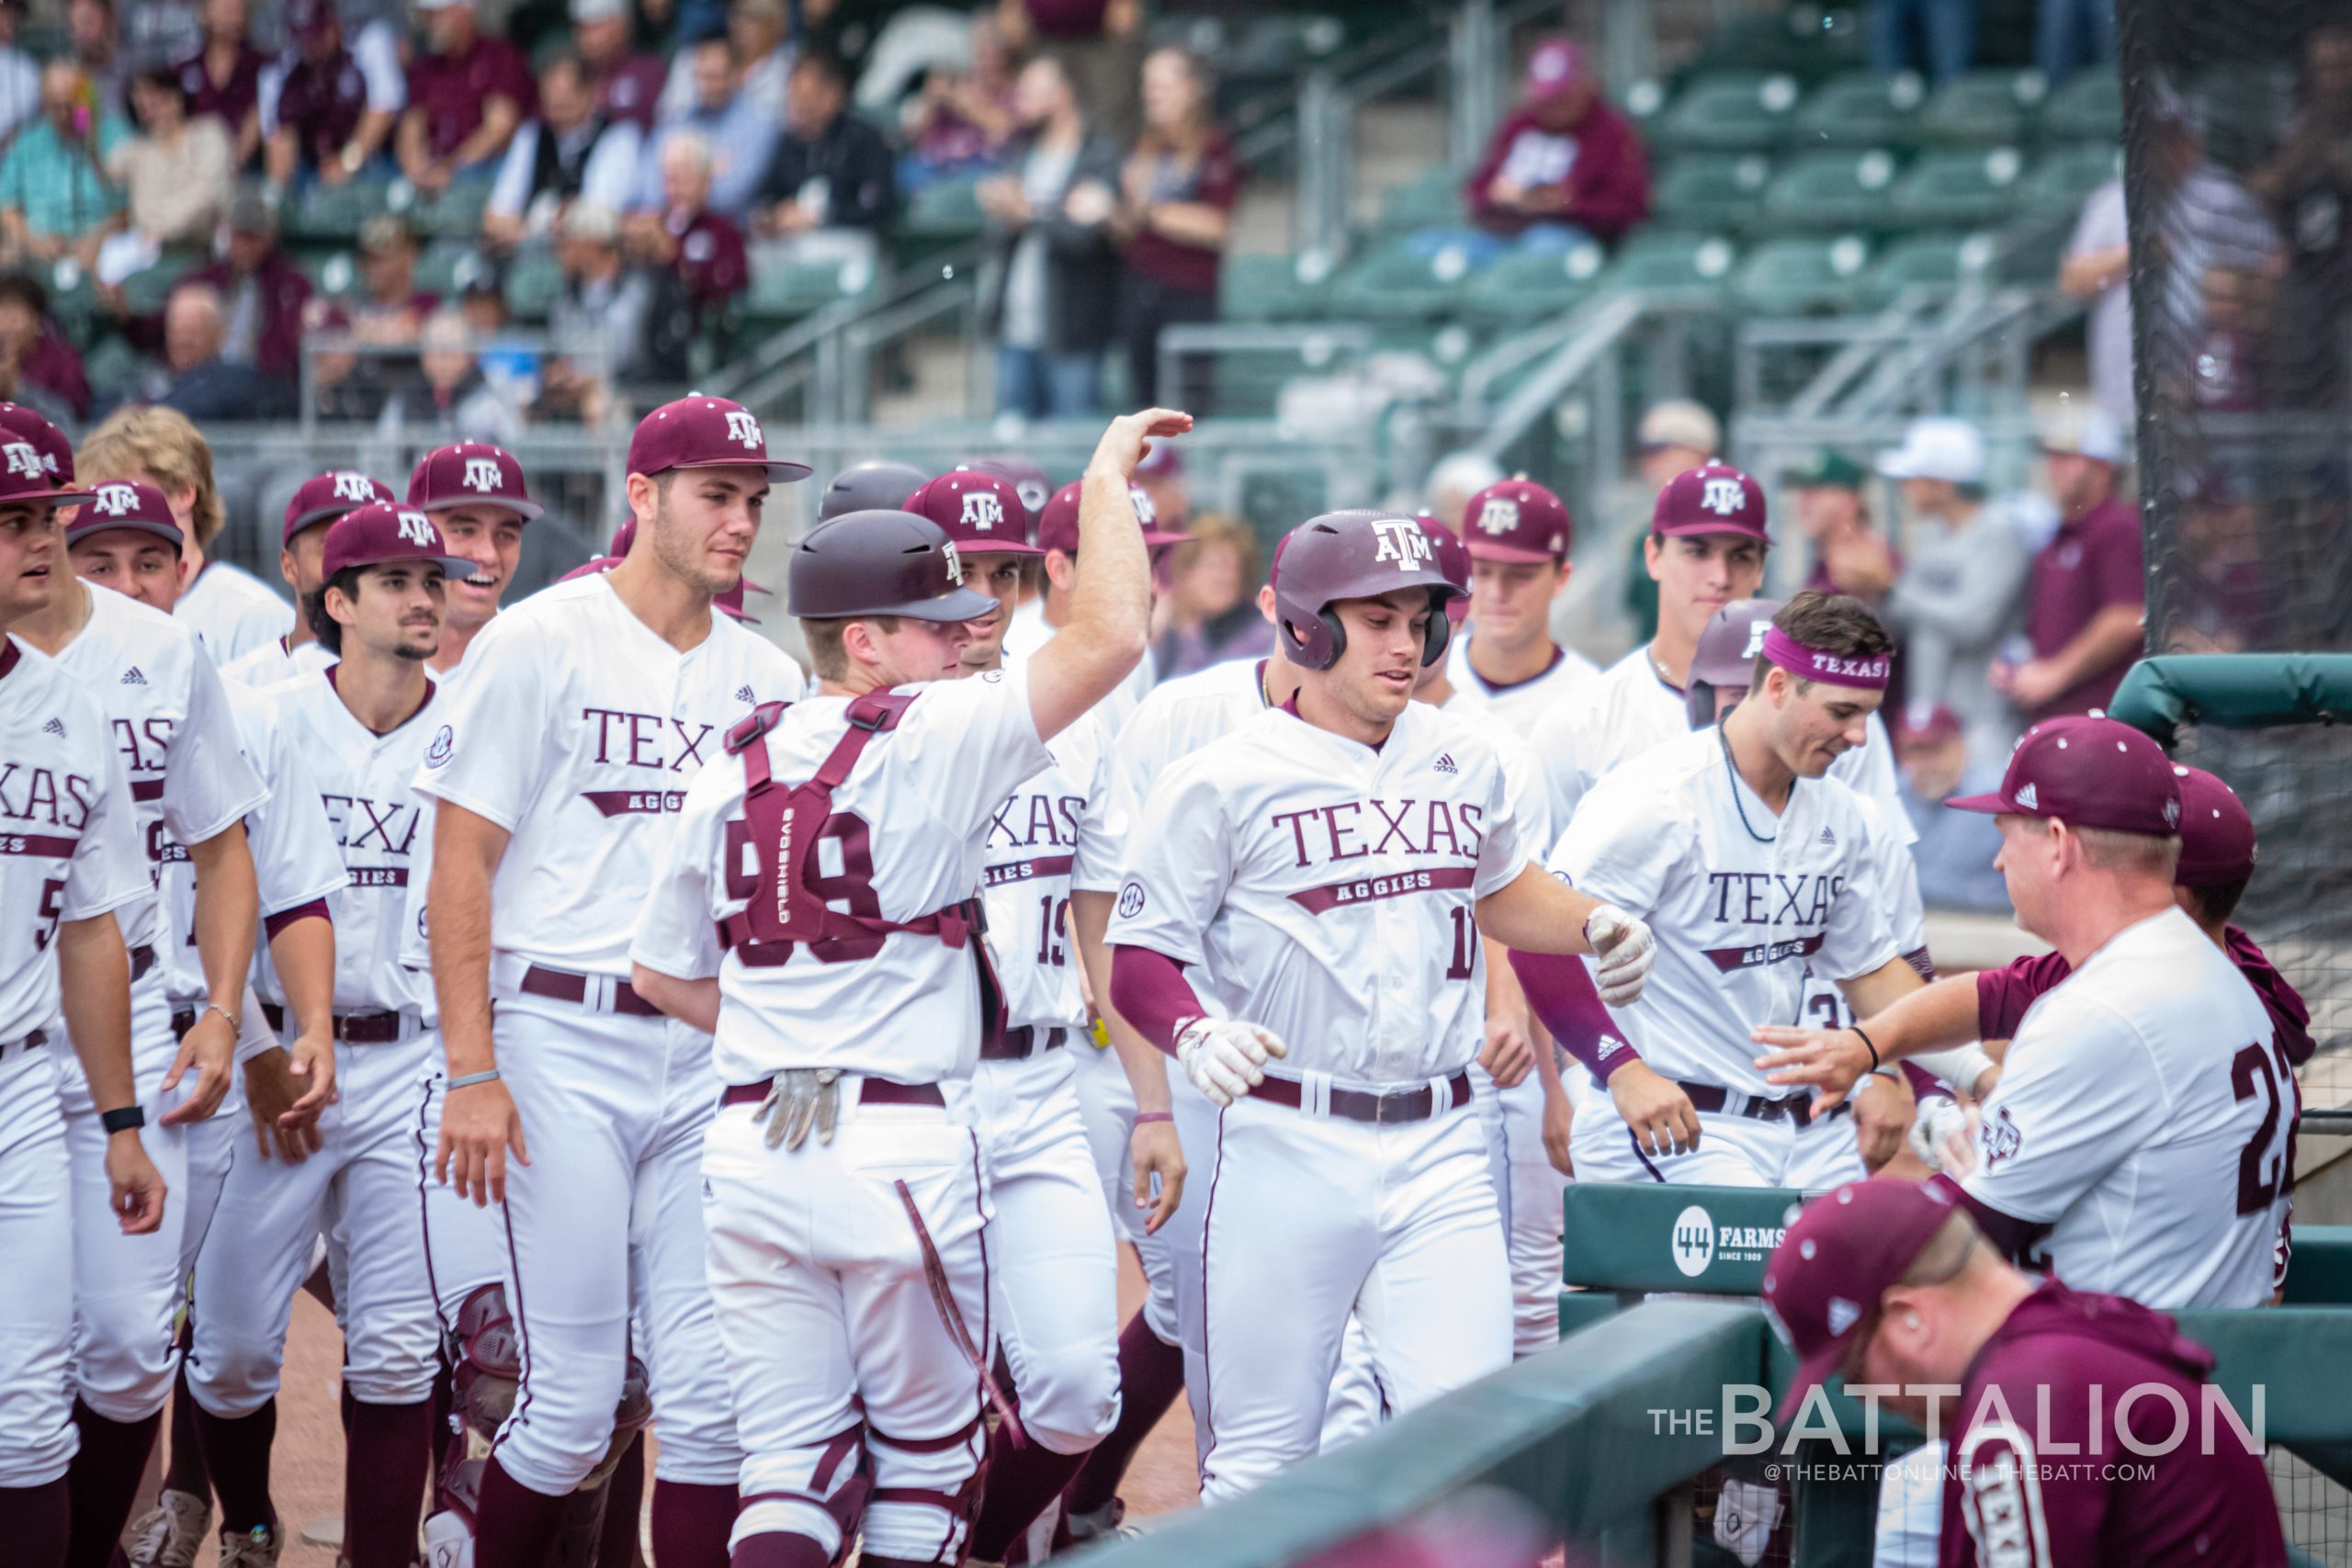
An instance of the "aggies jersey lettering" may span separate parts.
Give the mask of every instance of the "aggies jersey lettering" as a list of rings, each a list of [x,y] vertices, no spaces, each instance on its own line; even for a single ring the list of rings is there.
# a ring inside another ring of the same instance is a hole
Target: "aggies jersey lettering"
[[[0,636],[0,1043],[15,1044],[35,1031],[54,1028],[60,1007],[59,970],[53,948],[59,924],[126,908],[150,897],[152,883],[127,785],[105,719],[90,697],[51,660],[10,637]]]
[[[723,1082],[752,1083],[790,1067],[831,1068],[914,1084],[969,1076],[981,1041],[978,953],[916,931],[872,933],[811,943],[775,943],[783,954],[741,947],[722,953],[717,923],[743,910],[758,881],[744,813],[745,774],[741,759],[721,752],[692,786],[629,953],[639,964],[678,978],[719,977],[721,1000],[712,1061]],[[1055,760],[1037,736],[1023,672],[1015,670],[922,685],[895,728],[875,736],[832,798],[832,813],[820,831],[810,889],[838,911],[890,921],[909,921],[972,897],[983,882],[982,841],[1002,800]],[[811,778],[846,731],[847,698],[826,696],[793,705],[764,739],[775,786],[789,788]]]
[[[478,814],[511,833],[492,886],[493,954],[581,973],[627,977],[629,941],[687,789],[702,769],[724,758],[724,732],[762,702],[797,700],[805,685],[798,667],[772,644],[715,612],[705,641],[683,654],[646,626],[599,574],[558,583],[493,618],[467,651],[468,672],[427,736],[417,791]]]
[[[2167,909],[2123,931],[2028,1010],[2010,1045],[1997,1086],[1983,1104],[1978,1166],[1960,1183],[1968,1196],[2013,1219],[2051,1228],[2042,1250],[2053,1273],[2075,1290],[2122,1295],[2166,1309],[2263,1305],[2273,1292],[2274,1246],[2287,1207],[2294,1089],[2286,1050],[2263,1003],[2234,965],[2181,911]]]
[[[1885,919],[1868,822],[1852,792],[1834,778],[1798,781],[1778,818],[1734,773],[1716,730],[1690,732],[1600,779],[1567,825],[1549,863],[1574,886],[1648,921],[1658,938],[1657,965],[1639,1006],[1623,1010],[1619,1020],[1650,1066],[1666,1077],[1712,1084],[1770,1099],[1783,1096],[1754,1066],[1750,1030],[1765,1023],[1796,1023],[1807,968],[1838,980],[1870,974],[1898,954]]]
[[[1428,1081],[1464,1067],[1483,1047],[1484,972],[1474,905],[1528,869],[1500,760],[1474,727],[1419,702],[1408,705],[1377,751],[1308,724],[1285,710],[1264,713],[1168,770],[1134,828],[1133,849],[1107,941],[1150,949],[1206,972],[1206,1000],[1225,1015],[1262,1024],[1289,1045],[1283,1074],[1325,1073],[1342,1085],[1377,1087]]]
[[[1110,819],[1110,739],[1104,722],[1092,712],[1046,744],[1054,763],[1021,784],[997,808],[985,834],[983,877],[988,942],[1009,1026],[1086,1028],[1088,1019],[1067,921],[1071,889],[1109,893],[1117,887],[1120,854]]]

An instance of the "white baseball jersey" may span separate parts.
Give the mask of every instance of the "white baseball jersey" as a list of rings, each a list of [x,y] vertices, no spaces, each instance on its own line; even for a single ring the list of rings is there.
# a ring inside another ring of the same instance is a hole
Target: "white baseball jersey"
[[[1572,700],[1540,712],[1528,732],[1552,786],[1555,825],[1564,829],[1584,795],[1610,769],[1690,731],[1685,692],[1659,676],[1645,644],[1623,658]],[[1868,718],[1864,746],[1843,753],[1833,763],[1829,774],[1878,803],[1886,821],[1894,824],[1905,850],[1917,838],[1898,793],[1892,743],[1877,713]]]
[[[2043,1247],[2052,1271],[2070,1286],[2174,1308],[2258,1306],[2272,1295],[2275,1243],[2286,1205],[2293,1096],[2289,1065],[2263,1004],[2233,964],[2184,913],[2169,908],[2122,931],[2028,1010],[2010,1044],[1999,1082],[1983,1106],[1979,1165],[1961,1183],[1970,1196],[2017,1220],[2052,1226]]]
[[[1495,705],[1473,690],[1456,687],[1440,709],[1456,719],[1476,724],[1497,752],[1518,827],[1520,841],[1532,862],[1547,856],[1555,839],[1549,790],[1535,752],[1524,738],[1524,727],[1492,724]]]
[[[389,734],[374,735],[350,713],[326,675],[298,678],[264,693],[277,703],[278,728],[291,749],[311,758],[311,779],[345,885],[330,898],[335,938],[336,976],[333,1005],[339,1010],[420,1010],[427,976],[404,968],[400,960],[409,891],[420,865],[429,815],[413,787],[430,738],[437,728],[442,697],[432,686],[418,711]],[[256,986],[269,1000],[284,1002],[283,989],[266,960]]]
[[[80,633],[57,655],[59,666],[83,683],[106,714],[130,784],[155,886],[166,858],[185,858],[184,846],[214,838],[266,800],[268,792],[244,758],[222,681],[189,628],[153,608],[95,584],[84,584],[91,599],[90,615]],[[123,937],[130,947],[154,942],[164,934],[158,899],[123,915]]]
[[[1057,629],[1046,622],[1042,596],[1025,602],[1012,614],[1002,641],[1001,662],[1006,669],[1018,667],[1056,635]],[[1157,684],[1156,659],[1148,648],[1135,668],[1095,709],[1114,736]]]
[[[1419,702],[1408,705],[1378,750],[1272,710],[1168,769],[1138,818],[1108,942],[1152,949],[1187,966],[1206,966],[1204,1000],[1223,1015],[1261,1023],[1289,1044],[1283,1074],[1325,1073],[1348,1085],[1387,1086],[1443,1077],[1468,1065],[1484,1046],[1484,969],[1474,906],[1528,869],[1500,760],[1476,727]]]
[[[493,821],[511,834],[492,886],[492,952],[577,973],[627,977],[630,939],[688,785],[705,766],[722,756],[725,730],[763,701],[797,699],[805,686],[799,668],[772,644],[715,612],[704,642],[683,654],[644,625],[600,574],[558,583],[498,615],[476,638],[464,661],[469,671],[427,739],[417,791]]]
[[[1868,822],[1851,790],[1835,778],[1798,781],[1779,817],[1734,772],[1716,730],[1691,732],[1600,778],[1566,827],[1549,865],[1575,886],[1648,921],[1657,939],[1657,964],[1640,1003],[1615,1015],[1650,1066],[1663,1075],[1775,1099],[1789,1092],[1769,1086],[1754,1065],[1750,1031],[1760,1024],[1796,1024],[1807,967],[1837,979],[1866,976],[1898,955],[1886,919]]]
[[[1162,772],[1209,741],[1229,734],[1267,708],[1263,683],[1268,660],[1244,658],[1226,661],[1158,685],[1117,730],[1113,763],[1114,822],[1122,834],[1131,829]]]
[[[296,677],[322,672],[336,658],[313,637],[289,650],[283,637],[254,647],[221,668],[224,682],[255,687],[270,686]]]
[[[984,837],[983,883],[989,947],[1003,998],[1007,1025],[1085,1029],[1088,1019],[1065,919],[1072,889],[1108,893],[1117,887],[1123,843],[1111,823],[1111,739],[1106,724],[1091,712],[1046,744],[1054,762],[1023,783],[997,807]]]
[[[1899,836],[1889,829],[1880,806],[1867,795],[1853,797],[1864,814],[1876,878],[1888,929],[1899,952],[1908,959],[1926,953],[1925,905],[1910,852]],[[1856,1021],[1850,1005],[1832,978],[1809,963],[1799,1013],[1803,1026],[1834,1030],[1847,1028]]]
[[[1446,655],[1448,681],[1457,689],[1478,696],[1521,736],[1529,735],[1538,717],[1569,704],[1600,679],[1601,670],[1579,653],[1555,645],[1553,661],[1543,672],[1524,680],[1499,685],[1488,682],[1471,663],[1470,647],[1476,634],[1465,627],[1465,635],[1452,637]]]
[[[651,969],[685,979],[718,976],[722,995],[712,1062],[724,1083],[752,1083],[788,1067],[829,1067],[912,1083],[969,1076],[982,1038],[976,953],[926,934],[899,931],[791,946],[783,963],[745,964],[742,948],[721,953],[717,923],[742,910],[757,884],[747,865],[743,762],[722,753],[688,789],[676,833],[651,887],[629,956]],[[905,922],[974,897],[982,884],[983,842],[1001,801],[1055,760],[1036,734],[1024,673],[1015,669],[923,685],[894,729],[875,736],[833,798],[816,853],[822,877],[810,887],[831,907],[866,917]],[[764,739],[775,784],[786,788],[810,778],[846,731],[847,698],[822,695],[793,705]]]
[[[152,878],[128,784],[105,718],[80,683],[40,653],[9,637],[0,637],[0,1042],[14,1043],[53,1023],[60,1010],[60,981],[53,942],[59,923],[125,909],[151,897]]]
[[[302,740],[279,722],[278,706],[270,693],[230,684],[227,695],[244,756],[269,791],[269,799],[245,815],[247,840],[255,872],[260,912],[266,919],[331,897],[347,881],[311,771],[316,751],[306,753]],[[162,871],[161,888],[167,940],[163,945],[165,995],[176,1005],[205,998],[209,991],[194,934],[195,879],[192,865],[179,845],[168,844]],[[267,964],[266,943],[257,946],[257,964]],[[268,993],[273,1000],[283,1000],[271,976]]]
[[[286,600],[254,575],[225,561],[209,559],[176,602],[173,614],[194,633],[217,667],[226,665],[256,649],[290,633],[295,611]]]

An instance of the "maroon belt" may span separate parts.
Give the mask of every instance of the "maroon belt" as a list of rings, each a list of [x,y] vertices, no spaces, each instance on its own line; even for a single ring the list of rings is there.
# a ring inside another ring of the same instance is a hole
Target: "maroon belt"
[[[931,1083],[908,1085],[874,1077],[858,1078],[857,1102],[863,1105],[900,1105],[944,1107],[945,1099],[939,1086]],[[764,1102],[771,1090],[771,1080],[726,1087],[722,1094],[722,1105]]]
[[[356,1044],[398,1043],[402,1037],[401,1013],[379,1010],[334,1015],[333,1035],[339,1042]],[[277,1004],[265,1002],[261,1005],[263,1014],[271,1030],[282,1032],[285,1026],[285,1010]]]
[[[142,944],[129,950],[130,977],[134,984],[152,969],[157,961],[156,950],[150,944]]]
[[[519,987],[525,994],[581,1005],[585,1003],[591,986],[591,976],[534,964],[527,969]],[[660,1017],[662,1010],[638,994],[627,981],[613,980],[613,1013],[640,1017]]]
[[[1061,1047],[1067,1043],[1069,1031],[1061,1025],[1039,1029],[1029,1025],[1004,1029],[997,1040],[983,1043],[979,1055],[983,1061],[1012,1061],[1025,1060],[1035,1054]]]
[[[1802,1095],[1781,1099],[1767,1099],[1748,1095],[1736,1113],[1746,1119],[1767,1121],[1793,1120],[1798,1131],[1802,1132],[1815,1120],[1810,1116],[1811,1097]],[[1688,1095],[1695,1111],[1718,1114],[1725,1110],[1731,1092],[1719,1086],[1678,1080],[1678,1086]],[[1826,1122],[1850,1111],[1851,1100],[1842,1101],[1817,1120]]]
[[[36,1029],[19,1039],[0,1043],[0,1061],[19,1052],[39,1048],[46,1043],[47,1037],[44,1031]]]
[[[1466,1070],[1455,1073],[1447,1080],[1452,1102],[1443,1108],[1436,1105],[1430,1087],[1384,1093],[1333,1088],[1327,1092],[1327,1111],[1331,1117],[1374,1124],[1401,1123],[1430,1119],[1441,1111],[1467,1104],[1474,1091]],[[1249,1098],[1295,1109],[1301,1108],[1305,1100],[1303,1085],[1295,1080],[1269,1076],[1250,1092]]]

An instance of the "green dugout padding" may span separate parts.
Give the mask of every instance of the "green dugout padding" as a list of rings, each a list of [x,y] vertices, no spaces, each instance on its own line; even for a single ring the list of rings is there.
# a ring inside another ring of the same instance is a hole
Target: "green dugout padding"
[[[2168,748],[2177,742],[2181,727],[2204,723],[2239,730],[2352,719],[2352,654],[2245,654],[2241,655],[2167,655],[2141,660],[2128,673],[2109,709],[2111,716],[2148,733]]]

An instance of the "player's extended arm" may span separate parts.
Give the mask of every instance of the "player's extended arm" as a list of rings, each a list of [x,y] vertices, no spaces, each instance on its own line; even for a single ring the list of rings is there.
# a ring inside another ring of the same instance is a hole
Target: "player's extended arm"
[[[95,1106],[103,1111],[135,1106],[137,1100],[130,1049],[130,964],[116,917],[110,912],[60,923],[55,940],[65,1021]],[[136,1128],[108,1134],[105,1164],[110,1185],[110,1205],[125,1235],[150,1234],[159,1229],[166,1196],[164,1180],[146,1154]]]
[[[1628,1005],[1639,998],[1655,958],[1655,944],[1647,924],[1567,885],[1532,863],[1508,884],[1476,901],[1476,917],[1481,931],[1511,949],[1532,953],[1589,953],[1596,959],[1596,987],[1602,1001],[1611,1006]]]
[[[633,963],[631,983],[639,995],[664,1013],[705,1033],[716,1032],[720,999],[719,983],[716,976],[688,980]]]
[[[1117,943],[1113,949],[1112,988],[1114,1006],[1157,1047],[1175,1056],[1194,1086],[1214,1104],[1227,1107],[1264,1081],[1264,1066],[1270,1059],[1287,1055],[1287,1047],[1277,1036],[1252,1022],[1210,1018],[1184,976],[1182,964],[1152,949]]]
[[[273,1135],[288,1162],[297,1162],[321,1146],[315,1123],[334,1092],[333,1002],[336,963],[334,930],[326,904],[322,900],[267,919],[271,960],[299,1032],[291,1047],[266,1050],[245,1064],[246,1096],[262,1156],[267,1158]]]
[[[1109,695],[1134,669],[1144,654],[1148,636],[1150,567],[1129,490],[1129,478],[1154,438],[1172,437],[1192,429],[1191,415],[1153,408],[1112,420],[1085,471],[1080,508],[1080,543],[1067,622],[1026,664],[1032,716],[1040,739],[1050,739]]]
[[[1533,1018],[1529,1001],[1508,958],[1508,950],[1491,937],[1483,938],[1486,949],[1486,1013],[1485,1047],[1478,1060],[1500,1089],[1512,1089],[1522,1083],[1540,1059],[1550,1056],[1550,1043]]]
[[[1962,1045],[1973,1038],[1978,1028],[1977,983],[1972,976],[1947,976],[1923,986],[1914,982],[1880,1010],[1868,1010],[1849,987],[1848,993],[1861,1019],[1860,1029],[1821,1030],[1766,1025],[1752,1032],[1753,1041],[1770,1049],[1756,1059],[1772,1084],[1811,1088],[1840,1099],[1871,1068],[1871,1047],[1882,1064]],[[1899,959],[1886,968],[1909,968]]]
[[[164,1089],[174,1088],[191,1066],[198,1071],[197,1082],[182,1101],[159,1118],[164,1124],[177,1125],[205,1121],[217,1110],[229,1084],[238,1032],[235,1024],[252,963],[260,908],[256,874],[242,820],[187,850],[195,875],[193,933],[206,981],[209,1006],[182,1040],[179,1053],[163,1081]]]
[[[496,1074],[489,987],[492,881],[511,835],[493,821],[446,800],[435,810],[434,871],[427,893],[427,932],[449,1079],[453,1087],[447,1091],[435,1161],[436,1179],[447,1181],[454,1165],[457,1191],[481,1206],[504,1200],[505,1156],[510,1148],[519,1161],[529,1163],[521,1122],[510,1094]]]
[[[1687,1090],[1650,1068],[1603,1006],[1584,962],[1571,955],[1512,952],[1510,961],[1538,1020],[1581,1066],[1607,1087],[1617,1110],[1645,1152],[1662,1156],[1696,1149],[1702,1133]]]
[[[1110,951],[1103,940],[1113,908],[1113,896],[1107,892],[1072,888],[1069,916],[1081,962],[1114,1049],[1129,1082],[1138,1114],[1165,1118],[1171,1105],[1164,1056],[1120,1012],[1112,998],[1113,981]],[[1188,1168],[1172,1122],[1159,1119],[1136,1123],[1130,1137],[1136,1208],[1151,1210],[1146,1221],[1147,1235],[1156,1233],[1179,1206]],[[1153,1177],[1158,1177],[1159,1193],[1152,1192]]]

